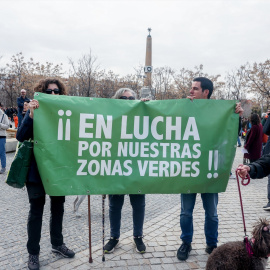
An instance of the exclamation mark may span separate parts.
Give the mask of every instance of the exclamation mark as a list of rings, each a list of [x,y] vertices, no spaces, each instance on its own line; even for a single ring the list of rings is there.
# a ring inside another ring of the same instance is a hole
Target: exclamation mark
[[[217,171],[218,167],[218,150],[215,150],[214,159],[214,170]],[[214,178],[217,178],[218,177],[218,173],[216,171],[213,175]]]
[[[58,140],[63,140],[63,122],[62,118],[60,118],[58,124]],[[58,113],[59,116],[63,116],[64,115],[64,111],[63,110],[59,110]]]
[[[67,119],[65,131],[65,140],[70,140],[70,119]],[[68,111],[67,109],[66,114],[68,117],[71,116],[72,113],[69,109]]]
[[[211,171],[212,166],[213,152],[211,149],[209,152],[208,167],[209,171]],[[212,174],[210,172],[207,174],[207,178],[210,178],[208,179],[212,178]]]
[[[213,152],[211,149],[209,152],[208,167],[209,171],[211,171],[212,167],[213,157]],[[214,170],[217,171],[218,167],[218,150],[215,150],[214,153]],[[210,172],[207,174],[207,178],[212,178],[212,173]],[[217,178],[218,177],[218,173],[216,171],[213,175],[214,178]]]

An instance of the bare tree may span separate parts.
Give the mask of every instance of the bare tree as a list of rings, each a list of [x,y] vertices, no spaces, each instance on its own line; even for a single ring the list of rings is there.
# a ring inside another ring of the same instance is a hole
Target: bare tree
[[[174,70],[171,68],[166,66],[164,67],[155,68],[153,73],[152,80],[152,84],[153,86],[156,90],[156,99],[162,99],[175,98],[174,91],[174,87],[173,82],[174,84],[173,78]]]
[[[197,77],[206,77],[210,79],[214,84],[215,90],[213,93],[213,98],[222,99],[226,98],[225,97],[224,87],[224,83],[218,81],[220,75],[209,75],[203,71],[203,65],[198,65],[200,66],[195,66],[193,70],[185,69],[187,68],[181,68],[178,73],[177,71],[173,72],[174,83],[178,93],[178,98],[186,98],[189,94],[189,93],[191,86],[192,80]]]
[[[240,68],[227,73],[226,80],[226,89],[227,87],[229,93],[230,99],[234,99],[239,100],[246,99],[246,94],[248,90],[247,74],[248,76],[247,68],[249,65],[247,62],[247,64],[240,66]]]
[[[76,62],[69,58],[69,63],[71,67],[69,81],[70,94],[73,95],[85,96],[90,97],[90,96],[94,97],[98,95],[96,92],[96,88],[98,83],[98,80],[102,77],[103,73],[100,69],[99,65],[97,63],[97,57],[93,56],[90,49],[90,53],[84,55]]]
[[[52,63],[47,62],[44,64],[40,64],[39,62],[35,62],[31,57],[29,61],[25,60],[22,52],[12,56],[9,63],[6,64],[6,67],[1,69],[1,73],[0,86],[4,97],[6,101],[6,106],[17,106],[16,100],[19,95],[22,88],[28,90],[27,94],[31,99],[33,96],[33,88],[36,82],[42,78],[51,77],[60,77],[62,74],[61,70],[62,70],[61,64],[59,65],[55,65]]]
[[[250,87],[250,92],[252,93],[256,93],[261,96],[263,100],[264,99],[266,103],[266,108],[268,108],[270,104],[270,60],[267,59],[265,62],[261,63],[257,63],[255,62],[252,67],[250,67],[247,71],[248,82]]]

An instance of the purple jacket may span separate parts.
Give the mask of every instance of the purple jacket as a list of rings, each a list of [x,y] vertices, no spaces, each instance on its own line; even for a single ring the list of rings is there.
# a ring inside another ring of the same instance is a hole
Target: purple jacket
[[[248,135],[244,148],[247,149],[248,153],[244,154],[244,157],[249,159],[252,160],[256,160],[260,158],[261,156],[262,144],[263,132],[263,128],[261,124],[257,125],[252,125],[251,129]]]

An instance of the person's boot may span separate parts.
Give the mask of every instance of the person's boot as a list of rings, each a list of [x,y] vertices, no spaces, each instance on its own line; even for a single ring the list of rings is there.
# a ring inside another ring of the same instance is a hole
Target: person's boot
[[[39,262],[39,255],[33,255],[29,254],[28,263],[28,268],[31,270],[39,270],[40,265]]]
[[[71,250],[66,247],[65,244],[60,245],[62,246],[56,246],[52,245],[52,252],[61,254],[63,257],[68,258],[73,258],[75,255],[75,253]]]
[[[270,209],[270,201],[268,201],[268,202],[264,207],[263,205],[263,210],[269,211]]]
[[[207,244],[205,251],[207,252],[205,253],[211,254],[215,248],[217,248],[216,244],[215,246],[208,246]]]
[[[190,243],[186,243],[184,241],[178,250],[177,253],[177,258],[182,261],[183,260],[187,260],[187,259],[189,256],[189,254],[192,249],[191,245]]]

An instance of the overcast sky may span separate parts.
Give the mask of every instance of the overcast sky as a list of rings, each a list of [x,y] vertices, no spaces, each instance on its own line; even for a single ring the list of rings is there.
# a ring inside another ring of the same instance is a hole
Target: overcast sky
[[[205,0],[127,1],[106,0],[70,1],[59,0],[47,1],[28,1],[0,0],[0,45],[1,67],[8,61],[11,56],[22,51],[27,60],[31,57],[36,61],[44,62],[63,63],[66,70],[68,70],[68,57],[77,60],[91,49],[101,67],[123,75],[134,72],[134,68],[140,64],[144,65],[147,30],[148,26],[152,28],[153,60],[153,67],[169,66],[176,69],[189,68],[203,64],[205,72],[213,75],[220,74],[224,76],[226,72],[236,68],[247,62],[262,62],[269,58],[270,46],[270,1],[266,0],[232,0]]]

